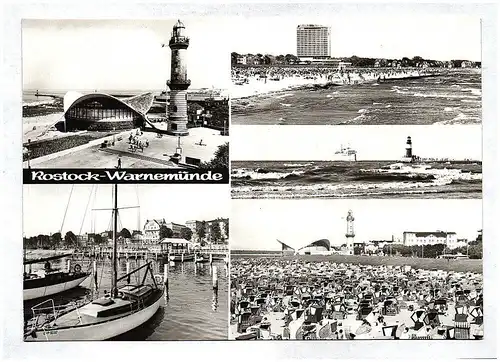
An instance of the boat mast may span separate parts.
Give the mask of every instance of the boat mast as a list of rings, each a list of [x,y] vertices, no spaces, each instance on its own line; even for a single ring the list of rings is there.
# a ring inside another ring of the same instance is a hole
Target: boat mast
[[[114,184],[114,196],[113,219],[113,250],[112,259],[113,269],[112,282],[111,297],[116,299],[117,295],[117,280],[118,276],[117,271],[117,231],[118,209],[117,197],[118,195],[117,188],[117,184]]]

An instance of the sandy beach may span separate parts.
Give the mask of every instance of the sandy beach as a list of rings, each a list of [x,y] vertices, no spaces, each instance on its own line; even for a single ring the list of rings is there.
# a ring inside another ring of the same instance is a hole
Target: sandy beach
[[[367,70],[354,70],[343,72],[333,71],[332,69],[318,70],[311,69],[312,75],[288,74],[286,71],[278,75],[273,75],[272,70],[268,70],[269,74],[263,77],[259,74],[250,73],[248,76],[244,71],[236,74],[235,70],[233,69],[231,92],[232,99],[238,99],[278,92],[300,89],[317,86],[358,84],[369,83],[374,83],[381,79],[387,80],[396,79],[402,79],[429,75],[432,74],[423,70],[409,69],[393,71]]]

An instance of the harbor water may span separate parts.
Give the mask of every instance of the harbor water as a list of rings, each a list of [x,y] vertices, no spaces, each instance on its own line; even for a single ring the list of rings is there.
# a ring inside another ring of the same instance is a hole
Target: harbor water
[[[228,277],[224,261],[214,261],[213,265],[217,266],[218,282],[218,292],[215,297],[212,285],[211,267],[209,263],[197,264],[190,262],[170,264],[166,261],[160,260],[152,261],[153,273],[163,275],[163,263],[167,263],[169,280],[169,298],[163,302],[158,311],[150,320],[133,330],[113,339],[118,341],[143,340],[226,340],[228,324]],[[36,301],[38,303],[46,299],[53,299],[56,305],[65,304],[77,300],[83,300],[92,293],[96,296],[94,281],[91,275],[79,287],[61,294]],[[110,291],[112,272],[110,259],[97,260],[97,277],[99,297],[103,296],[105,291]],[[80,264],[83,271],[92,271],[92,261],[88,260],[71,260],[72,265]],[[68,259],[64,258],[50,263],[53,268],[58,268],[65,270]],[[118,266],[118,277],[126,274],[126,259],[119,259]],[[130,271],[145,264],[144,260],[129,259]],[[24,303],[25,313],[25,319],[30,317],[32,302],[28,301]],[[141,282],[145,268],[131,278],[131,282]],[[42,269],[43,265],[34,264],[33,270]],[[119,282],[119,286],[126,282],[124,280]],[[147,282],[152,281],[149,276]]]

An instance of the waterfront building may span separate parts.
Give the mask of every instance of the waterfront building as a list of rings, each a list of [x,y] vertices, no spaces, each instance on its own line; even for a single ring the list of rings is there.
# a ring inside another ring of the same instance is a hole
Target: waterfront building
[[[126,130],[145,126],[147,122],[146,114],[150,109],[153,103],[154,97],[153,93],[146,93],[137,96],[125,98],[118,98],[112,95],[97,92],[86,94],[70,91],[64,96],[63,103],[64,109],[63,122],[58,123],[56,126],[60,131],[87,130],[101,131],[118,130]]]
[[[152,244],[157,243],[160,239],[160,230],[162,226],[166,227],[171,230],[172,230],[173,234],[172,236],[176,238],[180,238],[182,231],[186,226],[184,225],[171,222],[166,222],[165,219],[154,219],[150,220],[146,220],[143,233],[142,239],[144,243],[148,244]]]
[[[295,249],[288,245],[284,243],[279,240],[277,240],[280,244],[282,248],[281,251],[282,251],[282,255],[294,255],[295,253]]]
[[[229,218],[220,218],[206,221],[192,220],[186,221],[185,226],[191,230],[192,234],[191,240],[202,243],[226,244],[229,236],[227,231],[226,233],[226,226],[229,222]],[[220,235],[221,235],[220,240],[213,240],[211,236],[213,228],[216,223],[219,223]],[[205,234],[202,239],[198,234],[198,232],[202,226],[204,221],[205,225]]]
[[[302,255],[327,255],[331,254],[331,248],[330,241],[327,239],[322,239],[315,241],[297,250],[297,254]]]
[[[297,26],[297,56],[300,58],[305,58],[309,57],[316,58],[331,58],[331,27],[309,24]]]
[[[424,232],[404,231],[403,234],[403,245],[408,246],[419,245],[429,245],[444,244],[447,248],[452,249],[458,247],[457,238],[457,234],[454,232],[437,231],[431,232]]]

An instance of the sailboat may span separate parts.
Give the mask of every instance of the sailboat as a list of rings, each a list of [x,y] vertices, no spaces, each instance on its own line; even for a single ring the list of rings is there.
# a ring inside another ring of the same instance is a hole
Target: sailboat
[[[77,341],[106,340],[127,332],[141,325],[147,321],[158,311],[165,289],[158,285],[157,280],[158,276],[153,275],[151,261],[118,279],[117,256],[117,242],[118,208],[117,204],[118,192],[117,183],[114,187],[113,228],[112,281],[112,287],[109,294],[79,306],[59,311],[52,305],[53,310],[52,315],[36,315],[36,306],[32,308],[34,315],[30,328],[25,334],[25,341]],[[141,283],[130,284],[130,276],[143,269],[146,269]],[[148,272],[152,278],[153,284],[146,284],[145,282]],[[117,283],[127,278],[127,283],[119,288]]]
[[[27,260],[25,259],[23,263],[30,266],[30,272],[24,272],[23,285],[23,301],[45,297],[66,291],[78,286],[91,274],[88,272],[82,272],[80,264],[75,264],[72,270],[64,271],[57,269],[52,269],[50,265],[50,261],[59,259],[70,256],[73,254],[64,254],[43,258]],[[35,272],[31,272],[31,264],[45,263],[45,269]]]

